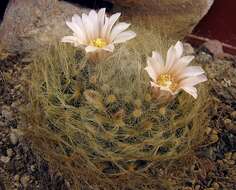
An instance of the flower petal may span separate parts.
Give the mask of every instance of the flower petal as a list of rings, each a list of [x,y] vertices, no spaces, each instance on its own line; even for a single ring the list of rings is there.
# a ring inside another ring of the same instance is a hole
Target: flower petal
[[[105,28],[104,32],[103,30],[104,33],[103,34],[104,36],[108,36],[110,33],[112,28],[115,23],[119,18],[121,15],[121,13],[115,13],[117,14],[113,14],[109,19],[108,23],[107,28]]]
[[[162,91],[166,91],[172,94],[173,96],[175,94],[170,88],[162,86],[160,86],[160,90]]]
[[[186,92],[193,96],[196,100],[198,96],[197,92],[197,89],[195,87],[191,86],[188,86],[181,88]]]
[[[204,74],[206,72],[201,68],[203,67],[197,66],[188,66],[190,67],[186,67],[183,71],[182,74],[181,74],[178,76],[176,77],[180,78],[178,79],[188,77],[192,77]]]
[[[95,31],[93,30],[96,30],[94,27],[93,23],[87,15],[83,13],[82,16],[82,21],[86,31],[87,35],[89,39],[90,40],[95,39]]]
[[[113,41],[117,36],[118,35],[122,32],[126,30],[130,25],[130,24],[124,22],[120,22],[122,23],[117,23],[119,24],[115,25],[111,32],[110,36],[110,40]]]
[[[101,30],[101,34],[100,34],[102,38],[106,38],[106,33],[109,23],[109,19],[106,15],[105,18],[104,25],[103,25]]]
[[[85,49],[86,53],[94,52],[98,50],[99,48],[92,46],[87,46]]]
[[[73,32],[79,34],[80,36],[82,32],[81,31],[77,24],[73,22],[66,21],[66,24]]]
[[[80,45],[80,42],[78,38],[74,36],[64,36],[61,40],[61,42],[67,43],[71,43],[74,44],[75,48],[76,47]]]
[[[159,90],[160,90],[160,94],[165,95],[166,93],[172,95],[178,94],[176,93],[178,92],[174,92],[170,89],[166,87],[161,86],[151,81],[150,84],[151,82],[151,87],[155,88]]]
[[[153,81],[157,81],[156,80],[158,76],[153,67],[152,66],[148,66],[144,68],[144,71],[145,69],[150,77],[150,79],[151,77]]]
[[[176,51],[176,56],[178,60],[183,54],[184,48],[183,47],[183,43],[179,41],[178,41],[174,47]]]
[[[131,39],[135,38],[136,37],[136,33],[132,31],[127,31],[123,32],[118,35],[117,36],[114,40],[113,43],[122,43]]]
[[[163,58],[161,54],[155,51],[152,52],[152,57],[161,65],[162,65],[163,68],[164,66],[164,62]]]
[[[185,56],[183,57],[178,60],[177,60],[176,64],[174,64],[172,68],[170,70],[171,73],[174,73],[175,76],[176,74],[177,78],[179,74],[180,75],[183,71],[195,57],[193,56]]]
[[[176,60],[176,53],[177,55],[176,50],[172,45],[168,50],[167,55],[165,68],[167,72],[171,69],[174,64]]]
[[[82,41],[86,42],[87,40],[86,31],[82,22],[82,21],[81,17],[76,14],[74,15],[73,15],[72,19],[72,23],[73,23],[77,26],[76,29],[77,31],[76,32],[74,31],[76,34],[76,35],[80,37]]]
[[[186,67],[190,62],[191,64],[192,60],[196,57],[192,56],[184,56],[178,60],[178,64],[184,64]]]
[[[89,18],[93,25],[94,38],[98,38],[99,36],[99,27],[98,16],[96,12],[97,11],[91,10],[89,14]]]
[[[194,77],[190,77],[182,80],[179,85],[180,87],[180,88],[188,86],[194,86],[199,83],[201,83],[207,81],[207,77],[206,76],[202,74],[203,75],[199,75]]]
[[[147,60],[147,64],[150,68],[151,66],[153,70],[156,74],[156,76],[155,81],[158,77],[163,71],[164,70],[163,65],[160,64],[157,60],[152,57],[148,57]]]
[[[103,8],[99,10],[98,13],[98,18],[99,30],[98,28],[99,32],[99,35],[101,35],[101,31],[103,26],[104,26],[105,18],[106,13],[105,15],[106,10],[107,9]]]
[[[103,49],[110,52],[113,52],[115,47],[114,46],[113,44],[110,44],[105,47],[101,49]]]
[[[150,81],[151,87],[152,87],[160,89],[160,86],[155,83],[151,81],[151,83]]]

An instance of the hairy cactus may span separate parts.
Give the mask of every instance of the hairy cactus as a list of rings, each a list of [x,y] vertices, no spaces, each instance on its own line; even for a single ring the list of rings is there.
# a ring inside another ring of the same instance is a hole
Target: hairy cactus
[[[29,96],[31,103],[29,111],[35,115],[28,118],[33,127],[27,129],[35,147],[39,149],[51,163],[55,164],[68,175],[75,177],[75,183],[84,180],[94,188],[101,185],[102,189],[119,189],[122,185],[131,188],[146,189],[137,186],[137,182],[144,184],[148,182],[139,178],[147,175],[144,171],[154,163],[181,157],[190,152],[193,147],[203,142],[204,129],[208,123],[207,104],[208,100],[204,86],[201,86],[199,97],[196,101],[185,93],[180,94],[176,99],[166,104],[161,104],[151,96],[149,84],[149,78],[144,69],[146,62],[146,57],[149,53],[151,45],[159,49],[166,44],[158,45],[160,40],[156,36],[145,41],[141,39],[121,47],[111,56],[99,64],[91,64],[83,53],[66,46],[58,45],[36,59],[35,63],[30,69],[30,90]],[[136,176],[131,179],[127,176],[128,174]],[[158,183],[156,179],[149,183]],[[115,174],[116,179],[112,178]]]

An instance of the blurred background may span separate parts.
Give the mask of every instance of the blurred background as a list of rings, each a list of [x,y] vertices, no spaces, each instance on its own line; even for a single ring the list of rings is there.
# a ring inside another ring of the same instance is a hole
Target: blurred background
[[[9,1],[10,0],[0,0],[0,22],[3,18],[3,16],[6,8]]]
[[[235,9],[236,5],[236,0],[215,0],[214,4],[208,13],[201,21],[198,25],[193,32],[194,35],[204,38],[213,40],[215,39],[232,47],[231,49],[233,49],[232,53],[236,53],[236,20],[235,22],[236,17],[236,13]],[[108,9],[112,9],[112,4],[105,0],[65,0],[65,1],[87,7],[96,9],[98,8],[105,7]],[[8,2],[13,1],[13,2],[17,0],[0,0],[0,22],[2,21]],[[202,42],[195,42],[198,44]]]

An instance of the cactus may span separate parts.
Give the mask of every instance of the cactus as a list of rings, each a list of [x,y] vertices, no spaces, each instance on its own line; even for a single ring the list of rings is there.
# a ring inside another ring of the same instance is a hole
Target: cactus
[[[203,143],[204,129],[208,124],[208,98],[206,89],[202,84],[198,98],[195,102],[189,95],[182,93],[175,99],[165,104],[159,102],[153,98],[150,90],[148,74],[143,70],[146,64],[145,58],[153,47],[160,49],[168,45],[165,39],[161,41],[159,36],[149,36],[148,40],[139,39],[125,46],[120,47],[114,54],[98,64],[91,64],[83,53],[64,45],[56,45],[35,60],[35,64],[29,68],[31,78],[29,78],[29,97],[31,105],[28,111],[34,114],[27,118],[33,127],[26,129],[28,135],[37,149],[44,154],[46,159],[57,166],[67,175],[74,177],[74,183],[85,181],[93,187],[101,187],[101,189],[119,189],[122,185],[134,189],[141,178],[148,175],[144,172],[154,163],[179,158],[192,151],[193,147]],[[154,180],[141,180],[142,183],[158,183]],[[131,180],[127,175],[135,175]],[[116,179],[112,178],[115,174]]]

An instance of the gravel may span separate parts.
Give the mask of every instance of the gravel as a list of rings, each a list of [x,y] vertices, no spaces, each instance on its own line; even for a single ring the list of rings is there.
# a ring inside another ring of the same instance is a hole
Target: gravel
[[[21,105],[25,103],[25,99],[22,95],[23,87],[19,79],[24,71],[25,63],[21,63],[21,57],[17,55],[12,55],[6,60],[0,60],[0,71],[1,69],[0,78],[0,126],[0,190],[50,190],[55,189],[68,190],[66,183],[63,177],[58,178],[56,171],[49,169],[47,162],[42,159],[40,155],[32,151],[30,143],[23,139],[23,135],[20,129],[25,126],[18,113]]]
[[[18,142],[18,136],[13,132],[11,132],[9,137],[10,139],[10,141],[12,145],[16,145]]]

